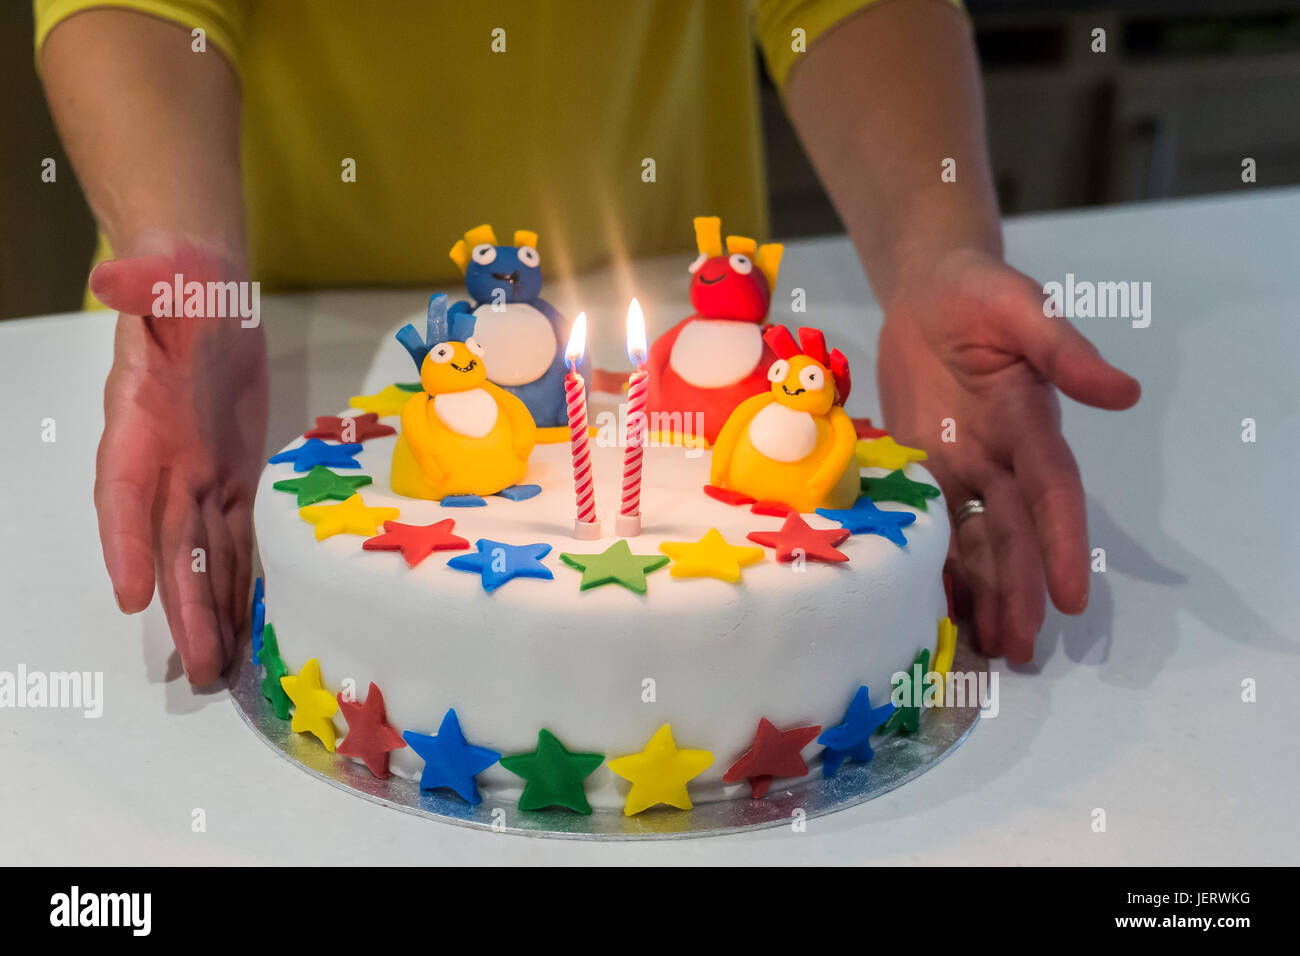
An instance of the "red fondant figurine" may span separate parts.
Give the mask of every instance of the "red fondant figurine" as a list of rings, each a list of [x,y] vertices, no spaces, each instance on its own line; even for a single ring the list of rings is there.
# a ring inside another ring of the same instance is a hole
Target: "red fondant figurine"
[[[732,410],[745,399],[768,390],[767,371],[776,357],[764,342],[762,334],[783,249],[781,244],[758,245],[753,239],[728,235],[724,252],[719,217],[696,217],[694,224],[700,254],[690,267],[692,278],[689,297],[696,312],[659,337],[651,347],[647,368],[650,374],[648,404],[651,428],[659,431],[661,441],[667,442],[669,430],[688,440],[702,435],[712,444]]]

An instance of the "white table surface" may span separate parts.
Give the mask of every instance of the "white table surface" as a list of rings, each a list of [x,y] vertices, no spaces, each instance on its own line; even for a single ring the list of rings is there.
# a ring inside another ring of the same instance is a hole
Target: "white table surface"
[[[157,604],[136,618],[118,614],[101,561],[91,494],[103,379],[110,363],[112,318],[107,312],[0,322],[0,529],[0,670],[103,671],[106,703],[100,720],[61,710],[0,709],[0,862],[228,864],[642,863],[1219,864],[1300,862],[1296,812],[1298,651],[1297,354],[1300,349],[1300,189],[1024,218],[1007,223],[1009,261],[1039,279],[1150,280],[1154,319],[1145,330],[1121,320],[1078,320],[1107,356],[1140,377],[1146,391],[1138,408],[1118,416],[1065,403],[1064,427],[1085,472],[1092,543],[1107,551],[1108,571],[1093,578],[1091,607],[1079,620],[1048,613],[1034,666],[1001,670],[1001,709],[942,765],[882,799],[808,823],[805,834],[780,829],[706,840],[605,844],[530,839],[442,825],[380,807],[326,785],[284,761],[245,728],[223,688],[195,694],[183,677]],[[359,389],[413,376],[390,330],[422,312],[428,289],[267,296],[262,307],[272,349],[272,421],[267,448],[277,448]],[[773,318],[822,325],[854,363],[856,414],[876,412],[871,354],[881,318],[846,239],[789,243],[779,289],[806,288],[809,314],[797,317],[778,299]],[[618,339],[627,296],[640,295],[654,333],[687,313],[685,255],[550,283],[546,293],[563,308],[585,307],[600,330],[592,346],[599,364],[622,368]],[[1241,442],[1241,420],[1256,419],[1258,442]],[[1240,700],[1245,678],[1258,682],[1258,702]],[[1092,831],[1093,808],[1107,811],[1106,833]],[[45,418],[56,419],[57,441],[41,442]],[[205,833],[190,827],[195,808],[206,812]]]

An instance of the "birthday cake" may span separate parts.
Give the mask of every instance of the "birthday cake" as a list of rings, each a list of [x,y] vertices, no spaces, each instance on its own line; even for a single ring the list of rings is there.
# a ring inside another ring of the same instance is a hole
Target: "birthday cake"
[[[724,252],[714,219],[696,220],[701,256],[692,268],[692,286],[745,280],[743,317],[732,317],[714,288],[708,313],[692,295],[697,321],[751,323],[760,331],[761,378],[740,389],[753,370],[688,377],[703,359],[673,361],[674,345],[646,347],[629,319],[629,352],[636,366],[624,394],[602,396],[586,389],[582,317],[569,323],[539,297],[537,236],[521,231],[508,247],[482,226],[452,248],[476,305],[432,297],[423,336],[410,325],[397,334],[420,375],[364,397],[339,416],[324,416],[269,462],[258,487],[255,520],[264,579],[254,599],[254,660],[263,670],[262,689],[276,715],[341,758],[509,811],[641,811],[726,799],[749,800],[870,758],[880,734],[915,730],[922,708],[895,693],[900,673],[944,674],[956,642],[941,581],[949,534],[946,506],[918,452],[843,411],[850,385],[847,361],[814,330],[763,326],[780,249],[756,255],[753,241],[730,236]],[[707,410],[711,437],[684,435],[677,425]],[[513,354],[522,347],[549,349],[544,359]]]

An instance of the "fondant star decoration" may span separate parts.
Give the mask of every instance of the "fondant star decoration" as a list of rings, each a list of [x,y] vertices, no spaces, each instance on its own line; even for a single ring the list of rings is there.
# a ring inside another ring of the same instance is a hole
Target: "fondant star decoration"
[[[423,387],[422,383],[417,381],[418,382],[402,382],[394,383],[393,387],[409,393],[422,391]]]
[[[300,446],[280,452],[268,460],[271,464],[292,462],[296,472],[308,472],[317,466],[323,465],[339,468],[360,468],[360,465],[353,456],[362,449],[361,443],[330,444],[318,439],[308,439]]]
[[[782,731],[765,718],[761,718],[751,748],[728,769],[722,778],[725,783],[735,783],[748,778],[752,798],[760,800],[768,791],[775,777],[801,777],[809,772],[801,751],[815,739],[821,730],[821,726],[808,726]]]
[[[844,562],[850,559],[836,548],[852,534],[847,528],[825,529],[814,529],[797,513],[789,513],[779,531],[764,531],[750,532],[746,538],[762,546],[775,549],[777,561],[785,563],[799,559],[829,562]]]
[[[945,617],[939,620],[937,628],[937,641],[933,659],[933,669],[941,678],[938,689],[937,702],[942,706],[947,673],[951,670],[955,655],[957,635],[957,629],[950,617]]]
[[[926,687],[925,680],[930,668],[930,649],[922,649],[907,672],[907,685],[903,705],[897,707],[882,727],[882,732],[891,732],[899,729],[908,733],[914,733],[918,729]]]
[[[255,579],[252,603],[251,639],[252,643],[252,662],[255,666],[260,664],[260,654],[265,623],[264,582],[260,576]]]
[[[454,519],[447,518],[427,525],[412,525],[391,521],[384,521],[383,528],[385,533],[368,539],[362,544],[363,550],[380,551],[400,551],[409,567],[414,567],[435,551],[446,550],[463,550],[469,547],[468,540],[452,533],[455,523]]]
[[[365,702],[346,700],[340,692],[337,699],[347,726],[347,733],[336,749],[339,754],[360,759],[375,777],[385,778],[389,776],[389,753],[407,746],[402,737],[387,721],[385,702],[378,686],[371,681]]]
[[[639,594],[645,594],[647,590],[646,575],[668,564],[670,559],[666,554],[648,555],[633,554],[626,540],[620,539],[598,554],[560,553],[561,562],[583,573],[579,589],[584,591],[607,584],[616,583]]]
[[[407,730],[402,735],[406,742],[425,762],[420,781],[421,789],[449,788],[472,805],[480,804],[481,799],[476,780],[477,775],[498,761],[502,755],[490,749],[469,744],[466,740],[454,709],[448,709],[436,735],[430,736]]]
[[[893,501],[923,510],[928,510],[927,500],[939,497],[940,490],[933,485],[908,479],[902,469],[896,469],[886,476],[878,478],[861,477],[861,491],[875,501]]]
[[[351,497],[359,488],[373,483],[370,475],[339,475],[323,465],[316,465],[303,477],[277,481],[272,485],[275,490],[296,494],[298,507],[303,507],[327,500],[344,501]]]
[[[379,392],[372,395],[360,395],[352,396],[349,400],[350,406],[364,412],[372,413],[378,416],[395,416],[400,415],[404,406],[416,393],[402,388],[397,385],[389,385]]]
[[[826,747],[822,754],[823,762],[823,775],[828,778],[835,774],[846,759],[850,757],[861,762],[869,762],[875,754],[868,741],[873,732],[890,718],[894,708],[891,701],[877,708],[871,708],[868,688],[864,685],[858,689],[841,725],[824,730],[816,741]]]
[[[346,533],[370,536],[375,534],[382,523],[398,517],[400,512],[398,508],[365,506],[360,494],[354,494],[343,502],[331,505],[315,505],[298,509],[300,517],[315,526],[315,538],[321,541],[336,534]]]
[[[553,580],[553,572],[542,563],[541,559],[551,552],[551,545],[540,543],[521,545],[512,545],[489,539],[479,539],[475,544],[477,553],[454,556],[447,564],[453,569],[480,574],[483,589],[489,593],[517,577],[535,578]]]
[[[659,549],[673,560],[670,575],[677,578],[712,577],[731,583],[738,583],[741,579],[743,567],[762,560],[763,552],[761,548],[735,546],[728,543],[716,528],[711,528],[697,542],[663,542]]]
[[[295,733],[308,732],[319,739],[327,751],[334,752],[336,743],[336,730],[331,717],[338,711],[338,703],[334,695],[322,687],[318,660],[312,657],[302,667],[298,675],[286,675],[280,679],[281,686],[294,705],[290,731]]]
[[[859,441],[856,447],[856,457],[859,465],[866,467],[877,467],[889,470],[901,469],[910,462],[924,461],[928,457],[925,451],[896,443],[891,436],[886,435],[869,441]]]
[[[632,783],[623,809],[626,816],[631,816],[658,804],[665,804],[682,809],[691,809],[692,805],[686,784],[713,763],[713,754],[704,750],[678,748],[673,738],[670,725],[665,723],[653,736],[641,753],[616,758],[609,761],[609,770]]]
[[[315,427],[304,433],[304,438],[313,438],[326,439],[338,442],[363,442],[369,439],[396,434],[396,429],[391,426],[378,423],[378,414],[371,412],[355,416],[329,416],[317,417]]]
[[[876,507],[869,497],[859,497],[851,509],[816,509],[816,513],[838,523],[853,534],[866,533],[881,535],[902,548],[907,545],[907,541],[901,529],[910,525],[916,520],[916,515],[908,512],[882,510]]]
[[[880,429],[874,426],[870,418],[862,417],[864,418],[851,418],[856,434],[859,439],[871,440],[887,436],[889,434],[886,430]]]
[[[592,810],[585,796],[584,781],[604,760],[603,754],[569,752],[551,732],[543,728],[538,735],[537,747],[533,752],[503,757],[499,760],[504,768],[524,779],[526,784],[518,804],[520,810],[533,811],[558,806],[583,814],[590,814]]]
[[[270,701],[277,718],[285,720],[290,718],[292,703],[281,684],[281,679],[287,675],[288,671],[279,651],[274,626],[268,622],[263,629],[263,644],[260,656],[265,672],[261,687],[263,695]]]

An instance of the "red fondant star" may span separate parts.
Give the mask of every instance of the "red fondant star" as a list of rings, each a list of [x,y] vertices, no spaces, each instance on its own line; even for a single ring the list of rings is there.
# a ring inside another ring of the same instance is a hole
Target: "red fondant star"
[[[837,550],[837,546],[850,536],[847,528],[815,529],[808,525],[798,513],[790,513],[779,531],[764,531],[752,532],[747,535],[748,539],[765,547],[775,548],[777,561],[786,562],[794,560],[799,550],[805,559],[832,562],[843,562],[849,560],[848,556]]]
[[[872,425],[870,418],[851,418],[858,438],[864,440],[872,440],[886,436],[890,433],[884,430],[876,428]]]
[[[750,781],[752,798],[759,799],[766,793],[774,777],[799,777],[808,773],[808,767],[800,752],[813,741],[821,731],[821,726],[811,726],[782,731],[765,718],[760,718],[752,747],[727,770],[723,777],[725,783],[734,783],[746,778]]]
[[[346,700],[342,693],[338,693],[338,702],[348,726],[347,734],[337,748],[337,753],[347,756],[359,758],[376,777],[385,778],[389,776],[389,752],[404,748],[406,744],[401,735],[387,721],[384,699],[377,685],[371,681],[365,703]]]
[[[765,516],[786,517],[795,512],[790,506],[782,502],[769,500],[761,500],[755,502],[750,509],[752,513]]]
[[[447,518],[428,525],[409,525],[394,521],[385,521],[383,525],[385,533],[368,539],[362,543],[363,550],[400,551],[410,567],[414,567],[436,550],[461,550],[469,548],[468,540],[451,533],[454,526],[454,519]]]
[[[703,488],[706,494],[728,505],[743,505],[752,503],[756,499],[734,490],[707,484]]]
[[[378,413],[366,413],[351,417],[327,416],[316,418],[316,427],[304,433],[304,437],[343,442],[363,442],[368,439],[396,434],[396,429],[391,426],[378,424]],[[354,424],[348,432],[353,437],[346,437],[345,430],[348,420]]]

